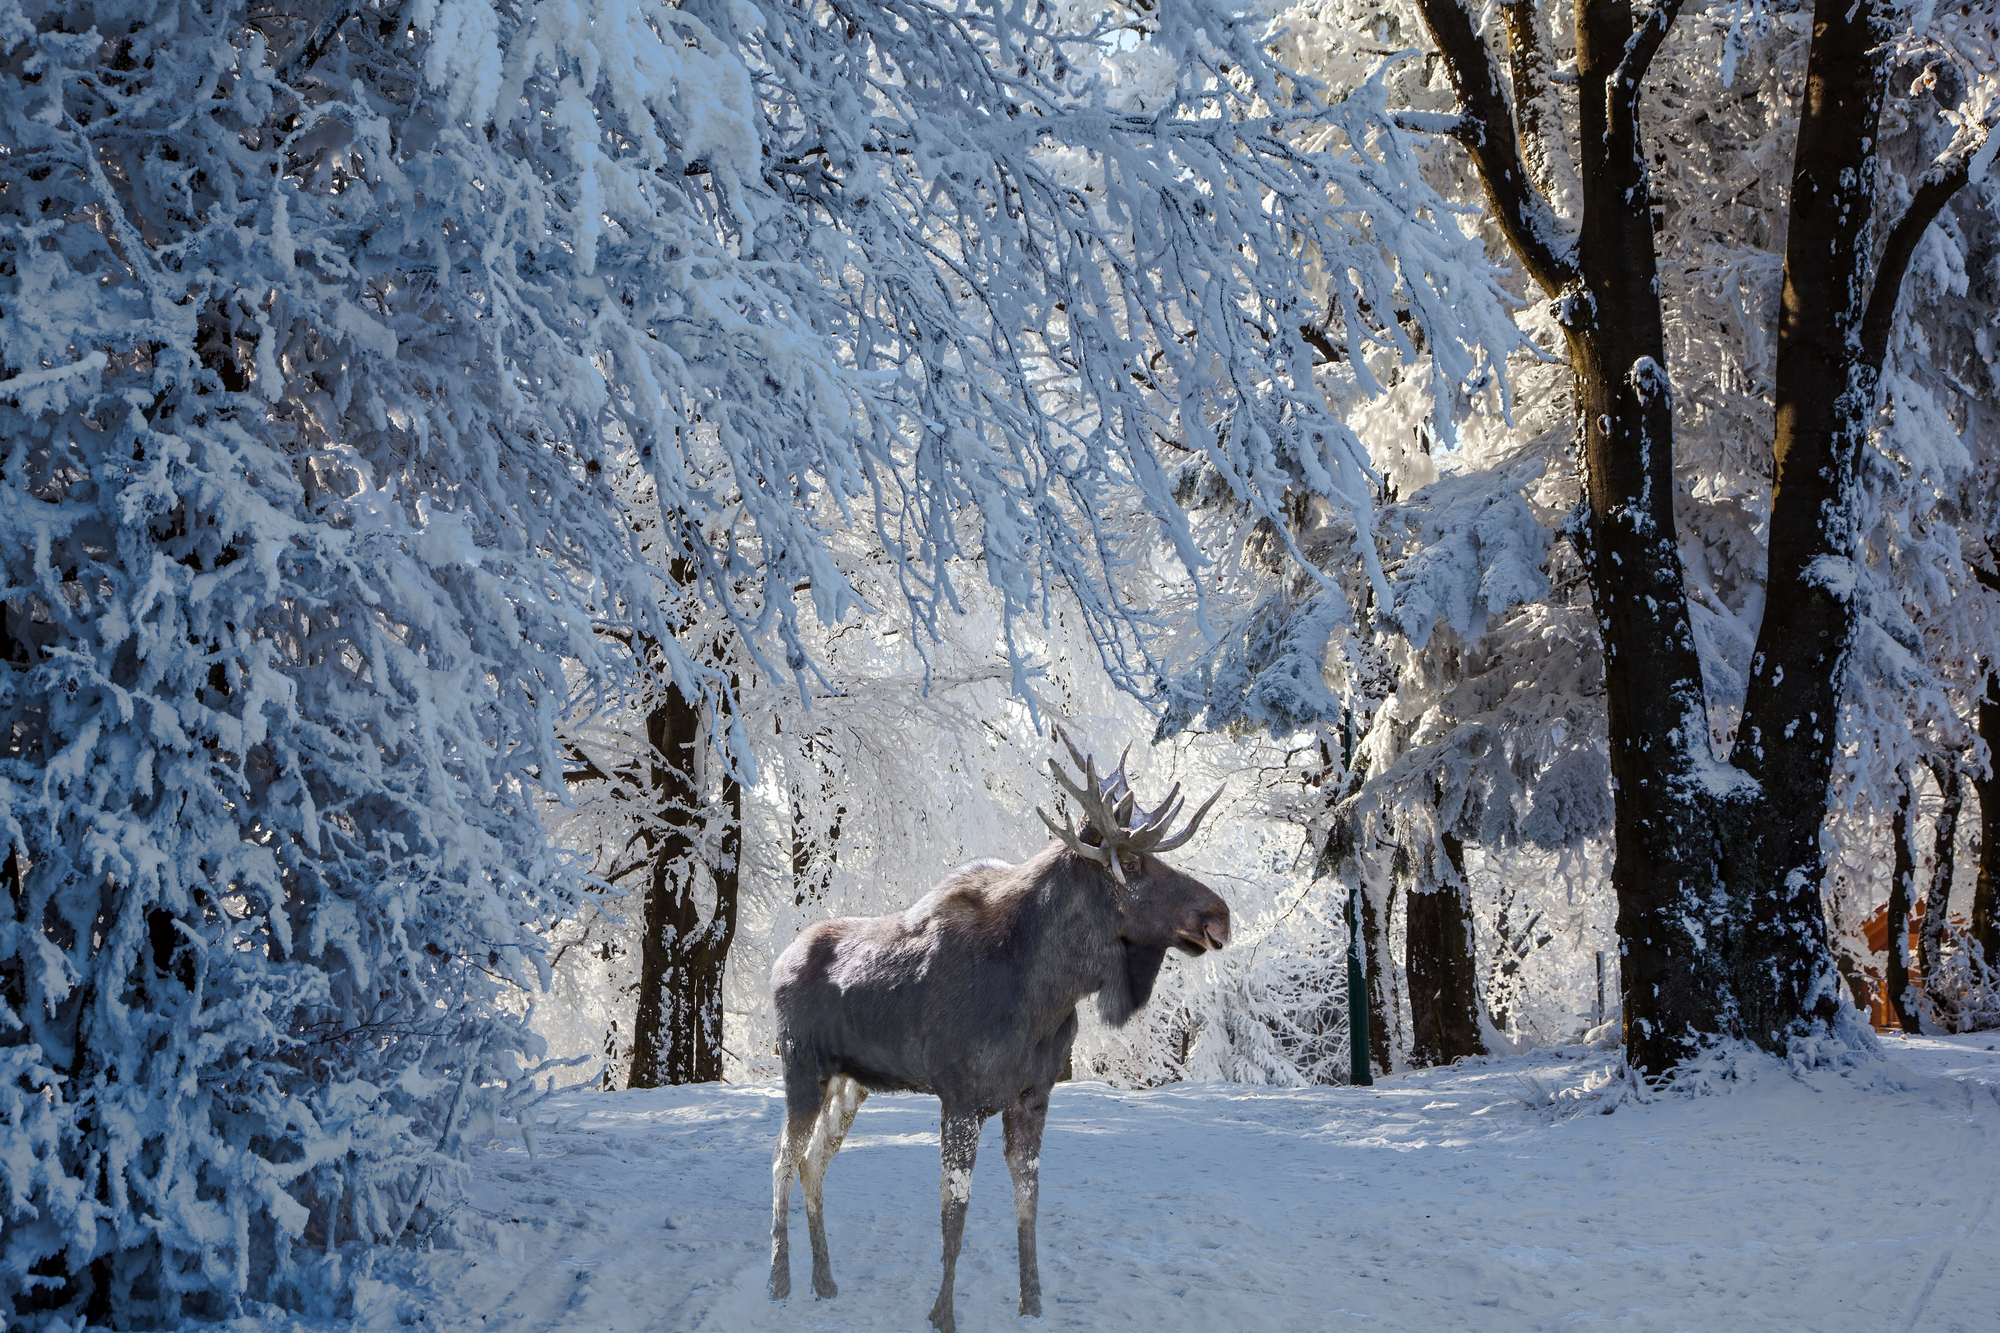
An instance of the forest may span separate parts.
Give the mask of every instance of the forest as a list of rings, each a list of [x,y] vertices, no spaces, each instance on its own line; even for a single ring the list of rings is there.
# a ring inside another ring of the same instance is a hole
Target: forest
[[[1716,1326],[1847,1280],[1827,1247],[1883,1245],[1887,1231],[1791,1238],[1795,1287],[1756,1276],[1763,1215],[1872,1214],[1936,1118],[1938,1227],[1886,1220],[1916,1276],[1807,1311],[1830,1327],[1984,1327],[2000,1241],[1978,1239],[1998,1176],[2000,945],[2000,4],[1911,0],[0,0],[0,1147],[0,1322],[13,1329],[332,1326],[773,1328],[758,1248],[788,1040],[772,970],[803,931],[905,911],[957,866],[1097,851],[1124,885],[1107,809],[1206,812],[1170,860],[1228,904],[1225,922],[1133,994],[1076,1009],[1055,1102],[1043,1237],[1049,1290],[1092,1288],[1086,1326],[1325,1328],[1333,1305],[1400,1327],[1526,1327],[1643,1304],[1586,1276],[1618,1257],[1586,1226],[1541,1236],[1487,1182],[1458,1197],[1439,1144],[1537,1160],[1530,1195],[1600,1152],[1690,1245],[1734,1249],[1751,1306],[1649,1306],[1643,1327]],[[1356,1199],[1406,1219],[1419,1259],[1460,1243],[1419,1205],[1583,1267],[1518,1290],[1504,1254],[1402,1306],[1299,1295],[1319,1258],[1263,1214]],[[862,1215],[852,1161],[828,1198],[842,1275],[910,1270],[840,1317],[914,1325],[931,1276],[929,1101],[864,1108],[851,1146],[917,1201]],[[1214,1211],[1248,1237],[1241,1289],[1183,1213],[1149,1250],[1063,1250],[1063,1218],[1095,1237],[1156,1197],[1121,1176],[1116,1140],[1237,1172]],[[1000,1182],[979,1176],[958,1307],[1014,1311]],[[1849,1182],[1813,1195],[1738,1132],[1869,1140]],[[1103,1272],[1214,1286],[1164,1319]],[[1671,1201],[1686,1172],[1731,1178],[1730,1219]],[[602,1200],[646,1182],[628,1227],[563,1201],[586,1178]],[[1241,1134],[1234,1107],[1301,1152],[1376,1151],[1351,1172]],[[1653,1155],[1650,1123],[1702,1150]]]

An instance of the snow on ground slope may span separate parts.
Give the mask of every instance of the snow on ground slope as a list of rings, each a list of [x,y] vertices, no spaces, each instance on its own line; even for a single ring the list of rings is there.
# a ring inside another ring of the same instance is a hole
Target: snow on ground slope
[[[1056,1089],[1042,1159],[1041,1247],[1046,1327],[1198,1333],[1342,1329],[1523,1330],[1596,1323],[1624,1329],[1994,1330],[2000,1321],[2000,1222],[1992,1212],[2000,1165],[2000,1056],[1986,1038],[1884,1039],[1884,1063],[1796,1077],[1765,1061],[1715,1095],[1676,1095],[1602,1114],[1606,1052],[1577,1049],[1471,1063],[1388,1079],[1374,1089],[1281,1090],[1185,1085],[1133,1093],[1085,1083]],[[871,1097],[829,1175],[826,1207],[838,1298],[813,1298],[803,1207],[793,1204],[794,1296],[779,1305],[767,1301],[769,1160],[783,1105],[776,1088],[709,1086],[646,1093],[568,1093],[543,1104],[535,1156],[518,1140],[484,1150],[459,1228],[468,1245],[380,1265],[357,1323],[490,1333],[924,1329],[938,1269],[937,1102],[917,1096]],[[994,1120],[982,1141],[956,1291],[964,1333],[1019,1329],[1011,1193]]]

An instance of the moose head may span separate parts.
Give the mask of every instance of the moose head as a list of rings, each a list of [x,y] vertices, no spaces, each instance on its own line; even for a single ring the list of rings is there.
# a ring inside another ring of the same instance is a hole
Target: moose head
[[[1059,726],[1055,730],[1081,774],[1081,782],[1072,779],[1053,758],[1048,761],[1051,774],[1082,810],[1082,824],[1075,830],[1036,807],[1039,818],[1075,856],[1101,869],[1125,966],[1122,979],[1111,976],[1097,993],[1100,1017],[1121,1027],[1149,998],[1168,947],[1191,957],[1225,946],[1230,939],[1230,915],[1226,903],[1202,882],[1166,864],[1159,856],[1189,842],[1223,790],[1219,787],[1176,834],[1168,831],[1186,805],[1178,783],[1155,809],[1140,808],[1125,772],[1129,746],[1112,775],[1099,779],[1093,758],[1082,753]]]

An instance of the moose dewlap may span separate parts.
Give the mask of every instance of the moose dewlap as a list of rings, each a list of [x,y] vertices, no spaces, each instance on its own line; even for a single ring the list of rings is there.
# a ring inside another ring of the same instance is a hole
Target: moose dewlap
[[[787,1117],[775,1156],[771,1296],[790,1294],[788,1211],[793,1172],[803,1182],[817,1296],[835,1296],[822,1212],[824,1176],[868,1091],[911,1090],[935,1094],[941,1103],[943,1274],[930,1322],[943,1333],[953,1331],[953,1282],[981,1125],[998,1112],[1016,1200],[1022,1315],[1041,1314],[1035,1231],[1039,1153],[1051,1088],[1069,1058],[1079,1001],[1095,992],[1103,1019],[1121,1026],[1148,1000],[1169,947],[1193,956],[1227,945],[1230,909],[1209,887],[1157,859],[1190,840],[1219,791],[1172,837],[1167,831],[1182,809],[1178,786],[1152,812],[1138,808],[1121,764],[1107,779],[1063,737],[1083,777],[1080,786],[1051,759],[1051,771],[1084,812],[1079,828],[1059,824],[1037,811],[1060,840],[1022,866],[984,860],[961,867],[900,915],[829,920],[807,929],[780,957],[772,970],[779,1048],[786,1083]]]

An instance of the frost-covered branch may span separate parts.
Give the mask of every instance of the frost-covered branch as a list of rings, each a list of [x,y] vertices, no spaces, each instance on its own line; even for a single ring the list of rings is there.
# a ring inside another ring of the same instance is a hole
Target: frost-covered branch
[[[1486,41],[1481,37],[1463,0],[1416,0],[1416,5],[1441,53],[1464,118],[1457,136],[1474,161],[1497,222],[1537,285],[1552,297],[1569,289],[1578,280],[1574,240],[1531,177],[1522,159],[1513,114]]]
[[[1862,361],[1879,373],[1884,361],[1908,266],[1924,234],[1957,193],[1989,167],[2000,138],[1990,126],[1980,132],[1967,134],[1924,172],[1908,205],[1890,228],[1876,271],[1861,329]]]
[[[1554,81],[1546,19],[1547,0],[1514,0],[1499,7],[1507,35],[1509,71],[1516,128],[1533,180],[1551,209],[1561,212],[1574,200],[1576,184]]]

